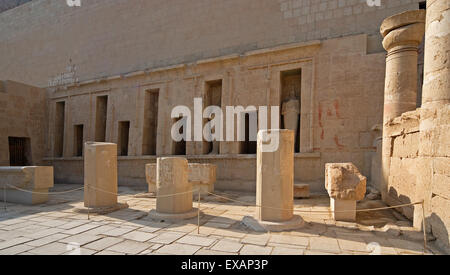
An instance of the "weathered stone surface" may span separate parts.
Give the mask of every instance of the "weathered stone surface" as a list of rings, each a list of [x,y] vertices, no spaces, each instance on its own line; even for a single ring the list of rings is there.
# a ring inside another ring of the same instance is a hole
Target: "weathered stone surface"
[[[199,190],[202,195],[205,195],[209,192],[214,192],[214,185],[216,181],[216,172],[217,166],[212,164],[206,164],[192,163],[188,165],[188,180],[193,186],[193,190],[194,194],[197,194]]]
[[[383,36],[385,36],[390,32],[395,29],[403,27],[408,25],[413,24],[418,22],[425,23],[425,19],[426,15],[425,11],[421,10],[415,10],[411,11],[408,11],[394,15],[385,19],[382,24],[380,28],[380,31]]]
[[[338,200],[349,200],[358,201],[364,199],[366,191],[366,177],[360,174],[359,170],[354,164],[350,163],[330,163],[326,165],[326,173],[325,186],[331,198]]]
[[[217,166],[212,164],[206,164],[192,163],[188,165],[188,181],[193,185],[193,189],[194,195],[198,193],[198,190],[200,190],[201,195],[206,195],[210,192],[214,192],[214,185],[216,181],[216,172]],[[145,169],[146,173],[146,177],[148,188],[149,193],[156,193],[156,184],[157,164],[146,164]]]
[[[7,202],[27,204],[31,204],[31,205],[44,203],[48,201],[48,189],[54,186],[53,167],[0,167],[0,187],[1,189],[5,188],[5,198]],[[15,188],[26,190],[27,191],[22,191]]]
[[[192,186],[188,181],[188,164],[186,159],[182,158],[158,158],[157,183],[157,202],[156,209],[158,213],[177,214],[188,212],[192,210]]]
[[[309,198],[310,196],[310,188],[309,184],[294,184],[294,198],[300,199],[303,198]]]
[[[278,150],[274,152],[263,152],[262,149],[264,145],[262,137],[268,131],[260,131],[258,135],[257,175],[257,205],[262,205],[257,210],[257,220],[278,222],[290,220],[293,216],[293,210],[294,170],[294,132],[290,130],[273,130],[279,137],[279,143]]]
[[[118,201],[117,198],[118,187],[117,174],[117,145],[112,143],[102,143],[88,142],[85,143],[84,170],[84,183],[85,187],[84,192],[84,206],[90,208],[96,208],[113,207],[117,206]]]
[[[270,131],[262,130],[258,133],[257,156],[257,191],[256,204],[259,206],[256,210],[256,219],[249,217],[244,217],[243,223],[253,230],[260,231],[281,231],[293,229],[303,226],[304,222],[300,216],[294,216],[294,149],[294,132],[290,130],[270,130],[272,138],[278,138],[278,146],[275,151],[271,152],[264,149],[267,145],[264,139]]]

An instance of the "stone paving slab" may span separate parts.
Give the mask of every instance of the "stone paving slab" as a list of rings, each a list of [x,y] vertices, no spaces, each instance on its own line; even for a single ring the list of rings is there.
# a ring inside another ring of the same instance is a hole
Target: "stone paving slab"
[[[219,242],[214,245],[211,249],[211,250],[215,250],[223,252],[237,253],[243,246],[243,245],[239,243],[234,241],[224,240],[220,240]]]
[[[186,244],[174,243],[175,244],[166,245],[154,252],[158,253],[172,255],[194,255],[200,248],[201,250],[201,246],[190,245]]]
[[[205,215],[201,217],[200,235],[197,234],[197,218],[176,223],[160,222],[149,219],[148,211],[155,208],[156,199],[132,197],[140,192],[121,187],[119,190],[126,190],[127,194],[119,196],[119,200],[129,203],[130,208],[105,215],[93,216],[88,220],[86,215],[80,215],[72,212],[73,205],[82,203],[83,192],[67,194],[60,198],[51,198],[49,203],[38,207],[9,204],[6,214],[0,217],[0,254],[41,255],[53,255],[78,253],[84,255],[119,255],[130,254],[153,255],[191,254],[200,255],[312,255],[343,254],[347,255],[388,254],[426,254],[421,240],[409,240],[378,230],[373,226],[355,223],[335,222],[327,215],[301,214],[308,223],[302,229],[279,233],[268,233],[262,234],[250,231],[241,224],[243,216],[252,214],[257,210],[253,207],[238,205],[237,203],[207,202],[200,204]],[[330,200],[326,197],[315,198],[295,201],[295,210],[328,210]],[[244,194],[233,193],[234,199],[254,201],[254,197]],[[74,186],[56,185],[53,191],[75,188]],[[80,244],[79,250],[75,250],[69,245]],[[438,250],[433,248],[433,252],[439,254]],[[369,218],[364,223],[371,223]]]
[[[112,246],[107,249],[109,251],[134,255],[138,254],[143,251],[149,248],[150,244],[133,241],[129,240],[126,240],[122,242]]]

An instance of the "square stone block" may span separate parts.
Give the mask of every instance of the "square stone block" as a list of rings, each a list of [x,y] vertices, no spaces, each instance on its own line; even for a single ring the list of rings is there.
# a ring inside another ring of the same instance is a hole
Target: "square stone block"
[[[117,145],[112,143],[107,143],[87,142],[85,145],[84,168],[84,184],[85,188],[84,193],[84,203],[85,207],[94,208],[112,207],[117,205],[118,180],[117,179]]]
[[[331,209],[333,217],[336,221],[345,221],[352,222],[356,221],[356,201],[354,200],[339,200],[331,198],[330,201]],[[346,211],[344,212],[339,212],[341,211]]]
[[[310,196],[310,188],[309,184],[294,184],[294,198],[299,199],[305,198],[309,198]]]
[[[53,167],[33,166],[26,167],[0,167],[0,188],[6,188],[5,193],[7,203],[8,202],[32,205],[44,203],[48,201],[48,189],[54,186]],[[15,188],[19,188],[27,191],[36,192],[33,193],[22,191]]]

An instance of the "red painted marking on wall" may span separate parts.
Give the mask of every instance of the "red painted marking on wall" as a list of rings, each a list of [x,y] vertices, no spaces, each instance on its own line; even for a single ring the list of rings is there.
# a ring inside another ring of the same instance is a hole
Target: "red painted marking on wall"
[[[323,127],[322,120],[322,112],[323,112],[321,103],[319,103],[319,108],[318,112],[319,111],[318,115],[319,121],[319,126],[322,127]]]
[[[327,109],[327,114],[330,118],[332,115],[332,111],[329,109]]]
[[[334,105],[336,113],[337,118],[340,118],[340,109],[339,102],[340,101],[336,100],[334,101]]]
[[[344,147],[344,145],[340,144],[339,141],[338,137],[339,136],[335,135],[334,140],[339,149],[345,148]]]

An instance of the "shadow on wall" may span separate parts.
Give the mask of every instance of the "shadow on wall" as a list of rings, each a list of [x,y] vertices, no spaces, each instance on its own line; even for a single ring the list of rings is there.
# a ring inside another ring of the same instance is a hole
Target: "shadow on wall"
[[[394,205],[405,204],[416,203],[412,201],[411,202],[411,198],[402,194],[398,194],[397,190],[395,188],[391,187],[390,186],[387,199],[389,200],[388,204],[390,205]],[[398,209],[396,209],[396,211],[402,214],[410,220],[413,220],[414,216],[414,206],[407,206],[409,207],[405,207]]]
[[[437,243],[441,249],[443,249],[446,254],[450,254],[450,241],[446,224],[442,220],[436,213],[432,213],[432,215],[428,218],[427,219],[427,224],[431,224],[432,234],[439,240],[435,243]]]

